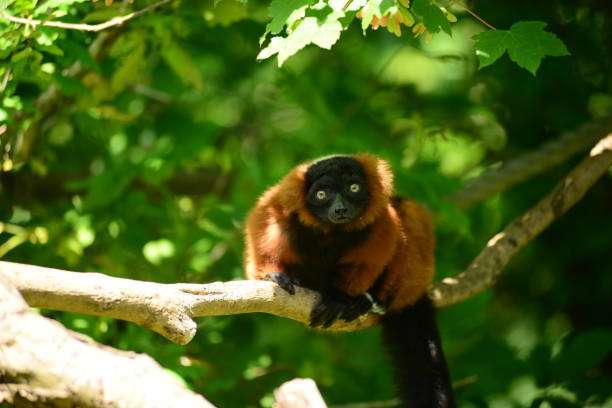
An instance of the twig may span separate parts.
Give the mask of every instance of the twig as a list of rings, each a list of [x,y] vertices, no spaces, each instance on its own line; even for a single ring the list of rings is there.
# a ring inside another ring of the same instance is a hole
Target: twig
[[[6,232],[14,235],[27,233],[27,229],[18,225],[2,222],[0,220],[0,233]]]
[[[496,30],[496,28],[491,24],[481,17],[476,13],[469,8],[464,4],[460,3],[456,0],[452,0],[451,3],[456,5],[462,8],[469,13],[472,17],[476,19],[491,30]]]
[[[0,246],[0,258],[2,257],[9,252],[20,245],[27,240],[27,236],[23,234],[19,234],[13,236]]]
[[[471,16],[475,18],[487,27],[491,29],[492,30],[496,30],[496,29],[493,25],[489,23],[474,12],[468,8],[464,6],[464,8]]]
[[[133,88],[134,92],[144,96],[161,103],[167,104],[172,101],[172,96],[169,94],[149,86],[142,84],[136,84]]]
[[[4,11],[0,12],[0,17],[1,17],[8,21],[19,24],[23,24],[34,27],[41,26],[92,32],[97,32],[116,26],[120,26],[128,21],[158,8],[172,1],[173,0],[161,0],[142,9],[122,16],[118,16],[99,24],[69,23],[57,21],[47,21],[36,19],[16,17]]]
[[[475,383],[479,381],[479,376],[477,375],[472,375],[467,377],[466,377],[453,382],[452,386],[454,390],[468,386]]]

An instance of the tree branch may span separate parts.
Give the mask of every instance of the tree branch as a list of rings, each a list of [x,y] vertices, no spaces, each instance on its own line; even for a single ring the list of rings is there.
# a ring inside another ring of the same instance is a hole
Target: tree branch
[[[501,232],[491,238],[484,249],[469,266],[467,270],[452,278],[446,278],[431,290],[430,295],[437,305],[444,306],[462,301],[494,285],[511,257],[581,199],[587,191],[599,178],[605,174],[612,165],[612,132],[600,140],[587,157],[578,165],[547,195],[538,203],[524,214],[513,221]]]
[[[14,287],[0,273],[0,405],[7,403],[13,406],[38,406],[61,407],[72,406],[105,407],[130,406],[135,407],[196,407],[209,408],[213,406],[202,397],[189,390],[148,356],[117,350],[101,345],[82,335],[71,332],[55,321],[47,319],[32,311]]]
[[[461,189],[448,197],[449,201],[461,208],[467,208],[497,193],[508,189],[513,186],[547,170],[563,162],[576,153],[586,150],[603,137],[612,132],[612,116],[608,116],[583,125],[575,131],[564,134],[560,137],[544,144],[536,150],[513,159],[509,160],[500,167],[496,169],[489,170],[469,183]]]
[[[298,288],[295,295],[290,295],[274,283],[266,281],[235,281],[204,284],[163,284],[112,277],[97,273],[72,272],[36,266],[0,261],[0,276],[7,278],[22,294],[29,306],[63,311],[110,317],[133,322],[150,329],[179,344],[187,344],[196,333],[197,326],[193,318],[258,312],[267,313],[307,323],[310,311],[319,298],[318,293],[304,288]],[[340,321],[332,326],[331,330],[354,330],[373,325],[378,319],[377,315],[369,315],[349,324]]]
[[[290,295],[273,283],[264,281],[238,281],[203,284],[162,284],[110,277],[95,273],[80,273],[0,261],[0,275],[9,279],[20,291],[30,306],[104,316],[130,321],[151,329],[177,343],[184,344],[192,340],[196,330],[195,317],[213,316],[260,312],[308,323],[310,311],[319,298],[318,292],[298,288],[295,295]],[[595,146],[588,157],[566,176],[555,189],[531,209],[490,240],[485,248],[463,273],[435,284],[429,292],[436,306],[447,306],[461,301],[492,286],[514,254],[576,203],[596,181],[612,164],[612,133]],[[330,330],[355,330],[371,326],[378,321],[380,316],[370,313],[351,323],[336,322]]]
[[[130,20],[154,10],[172,1],[173,0],[161,0],[142,9],[122,16],[117,16],[105,22],[93,25],[81,23],[69,23],[57,21],[48,21],[36,19],[16,17],[4,11],[0,11],[0,17],[10,22],[27,25],[32,27],[41,26],[58,28],[81,31],[96,32],[101,31],[115,26],[119,26]]]
[[[328,408],[315,382],[309,378],[297,378],[284,383],[274,391],[275,402],[274,405],[275,408]]]

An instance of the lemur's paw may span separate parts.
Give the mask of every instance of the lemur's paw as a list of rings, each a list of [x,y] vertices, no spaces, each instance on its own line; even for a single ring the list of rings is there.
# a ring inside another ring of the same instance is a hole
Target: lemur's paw
[[[281,272],[271,273],[267,274],[265,279],[274,282],[291,295],[295,295],[295,286],[299,286],[300,284],[299,280]]]
[[[310,316],[310,326],[315,327],[320,326],[324,328],[330,327],[336,320],[340,319],[349,322],[354,320],[371,309],[372,305],[372,301],[365,295],[361,295],[353,297],[340,293],[322,294],[321,299],[313,309]]]
[[[371,298],[368,294],[364,294],[351,298],[350,302],[347,304],[346,308],[341,316],[342,319],[348,322],[350,322],[356,319],[360,316],[368,312],[372,309],[373,303]]]

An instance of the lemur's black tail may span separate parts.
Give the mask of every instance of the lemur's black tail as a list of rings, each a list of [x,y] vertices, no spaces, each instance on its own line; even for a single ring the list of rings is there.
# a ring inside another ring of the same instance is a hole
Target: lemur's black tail
[[[399,395],[406,407],[415,408],[455,408],[455,403],[447,363],[442,349],[441,342],[436,322],[434,307],[429,297],[425,296],[414,305],[399,312],[386,314],[382,322],[383,330],[383,341],[390,355],[394,368]]]

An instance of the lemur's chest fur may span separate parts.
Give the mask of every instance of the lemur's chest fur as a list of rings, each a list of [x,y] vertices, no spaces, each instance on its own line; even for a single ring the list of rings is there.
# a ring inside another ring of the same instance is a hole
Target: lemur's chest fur
[[[299,278],[303,286],[319,291],[331,288],[340,271],[349,265],[342,265],[339,261],[347,251],[356,247],[367,239],[372,231],[369,227],[356,231],[334,231],[326,233],[307,227],[300,223],[297,215],[293,215],[290,219],[288,228],[289,240],[292,249],[303,262],[285,265],[288,274]]]

